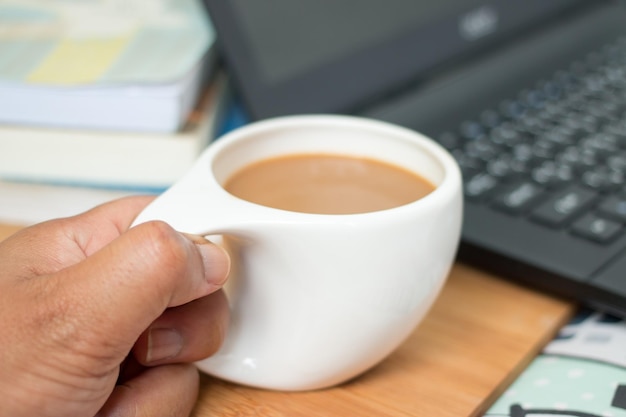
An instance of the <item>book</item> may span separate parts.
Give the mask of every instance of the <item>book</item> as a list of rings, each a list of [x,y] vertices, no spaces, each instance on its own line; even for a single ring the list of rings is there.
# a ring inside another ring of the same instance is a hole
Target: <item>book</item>
[[[5,223],[26,226],[55,218],[75,215],[105,202],[126,196],[137,194],[156,194],[163,191],[159,186],[155,189],[143,187],[96,187],[86,184],[82,186],[75,183],[71,185],[64,185],[48,181],[41,182],[25,181],[13,181],[3,180],[0,176],[0,222]],[[209,144],[223,134],[244,124],[247,120],[225,74],[223,79],[218,82],[216,95],[218,100],[217,107],[213,108],[214,116],[213,126],[210,130],[217,133],[209,135]],[[199,109],[192,118],[202,113]]]
[[[0,179],[0,223],[23,226],[27,226],[56,218],[72,216],[88,210],[97,205],[116,199],[137,194],[137,190],[125,190],[85,187],[54,185],[39,183],[4,181]]]
[[[172,184],[185,172],[214,137],[217,125],[222,113],[222,102],[226,102],[223,96],[227,91],[227,76],[220,72],[209,84],[195,109],[190,114],[185,124],[179,131],[172,133],[159,133],[86,130],[34,127],[19,125],[0,125],[0,179],[6,181],[94,187],[98,188],[123,189],[144,192],[160,192]]]
[[[129,2],[98,0],[86,2],[68,2],[64,0],[4,0],[0,5],[0,123],[78,128],[172,132],[179,130],[194,106],[206,75],[210,73],[217,60],[214,49],[215,35],[212,23],[200,0],[140,0]]]

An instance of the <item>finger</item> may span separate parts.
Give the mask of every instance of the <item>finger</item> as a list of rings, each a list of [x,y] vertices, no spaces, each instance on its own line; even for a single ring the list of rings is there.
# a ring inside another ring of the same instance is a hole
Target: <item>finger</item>
[[[71,225],[68,232],[70,236],[84,252],[88,256],[99,250],[126,231],[140,212],[155,198],[154,196],[144,195],[142,196],[132,196],[119,199],[100,205],[86,212],[68,219],[67,220]]]
[[[138,340],[133,350],[134,355],[141,364],[148,366],[180,362],[191,362],[206,358],[216,352],[221,345],[225,337],[229,316],[229,310],[227,300],[222,290],[184,305],[166,310],[142,335]]]
[[[116,238],[128,228],[137,215],[154,198],[150,196],[135,196],[120,199],[106,203],[82,214],[72,217],[47,221],[21,230],[0,244],[7,256],[8,261],[2,266],[6,276],[11,276],[16,280],[54,273],[70,265],[78,263]]]
[[[183,364],[174,364],[150,368],[135,378],[115,387],[113,392],[96,417],[135,417],[139,415],[155,417],[188,417],[194,407],[198,394],[199,379],[198,372],[194,366]]]
[[[64,321],[72,323],[74,331],[82,331],[81,339],[93,347],[103,343],[129,351],[141,333],[169,307],[181,305],[214,292],[224,284],[229,268],[229,258],[223,249],[205,239],[197,238],[193,241],[162,222],[149,222],[133,228],[82,262],[67,268],[48,279],[50,288],[54,288],[56,294],[53,298],[58,306],[73,306],[63,313],[70,316]]]

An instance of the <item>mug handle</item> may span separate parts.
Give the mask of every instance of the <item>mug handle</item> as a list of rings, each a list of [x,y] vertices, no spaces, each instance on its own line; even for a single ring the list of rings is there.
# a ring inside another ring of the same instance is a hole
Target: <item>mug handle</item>
[[[150,221],[157,220],[164,221],[179,232],[201,235],[226,234],[251,234],[256,224],[273,220],[263,215],[261,210],[255,210],[253,204],[239,199],[225,191],[209,171],[210,152],[205,152],[196,162],[186,174],[152,202],[137,216],[131,227]]]

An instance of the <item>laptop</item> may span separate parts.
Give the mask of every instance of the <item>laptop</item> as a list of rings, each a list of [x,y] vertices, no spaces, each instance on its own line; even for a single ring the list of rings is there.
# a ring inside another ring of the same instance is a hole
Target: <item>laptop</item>
[[[454,155],[463,171],[465,199],[464,224],[459,259],[533,287],[619,315],[626,315],[626,40],[626,11],[621,2],[604,0],[312,0],[304,1],[276,0],[204,0],[218,32],[217,42],[249,119],[254,120],[296,113],[346,113],[384,120],[417,130],[439,141]]]

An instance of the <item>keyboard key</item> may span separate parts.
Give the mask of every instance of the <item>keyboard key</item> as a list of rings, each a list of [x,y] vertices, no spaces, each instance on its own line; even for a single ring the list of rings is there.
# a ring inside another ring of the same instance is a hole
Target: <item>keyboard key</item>
[[[514,159],[521,161],[533,161],[535,158],[532,145],[525,143],[520,144],[516,145],[512,148],[512,154]]]
[[[624,183],[624,173],[601,166],[583,173],[581,177],[581,182],[586,186],[600,192],[608,192],[620,188]]]
[[[621,148],[626,148],[626,120],[622,121],[618,121],[611,124],[605,127],[604,131],[609,134],[611,134],[615,136]]]
[[[574,146],[569,146],[556,156],[556,160],[560,163],[566,164],[573,167],[578,172],[583,172],[596,167],[599,163],[599,159],[596,153],[590,149],[583,150]]]
[[[498,145],[501,145],[505,147],[510,148],[527,141],[527,135],[515,130],[512,126],[504,125],[492,130],[489,137],[492,142]]]
[[[486,198],[490,194],[495,190],[498,185],[498,180],[492,176],[484,173],[476,175],[469,180],[465,184],[464,191],[467,198],[474,200],[478,200]]]
[[[465,145],[464,149],[465,153],[469,156],[486,162],[491,160],[497,156],[499,152],[499,147],[492,142],[485,138],[481,138],[474,140],[470,141]]]
[[[619,235],[623,228],[621,223],[603,218],[593,214],[587,214],[575,222],[572,226],[573,233],[579,236],[601,243],[606,243],[612,240]]]
[[[548,120],[546,120],[534,115],[527,114],[519,118],[516,124],[516,128],[531,135],[539,135],[544,133],[551,129],[554,125]]]
[[[608,168],[618,171],[625,172],[626,170],[626,152],[621,152],[614,155],[609,156],[606,161]]]
[[[574,171],[572,167],[564,164],[558,164],[553,161],[546,161],[531,171],[531,177],[536,183],[545,187],[554,189],[557,188],[562,187],[570,183],[574,180]]]
[[[519,178],[520,172],[516,171],[513,162],[511,155],[507,154],[502,154],[487,163],[486,172],[490,175],[504,182],[511,182]]]
[[[542,139],[538,139],[532,146],[532,150],[534,157],[540,160],[553,160],[554,158],[560,150],[560,146],[553,142],[548,140]]]
[[[610,218],[626,223],[626,196],[622,195],[620,196],[610,196],[606,198],[599,204],[598,209],[602,214]]]
[[[577,138],[574,131],[565,127],[560,127],[553,128],[553,129],[545,133],[542,137],[543,139],[554,143],[561,148],[574,145],[576,144],[579,138]]]
[[[553,196],[539,206],[531,215],[532,219],[544,224],[555,227],[561,226],[567,223],[590,206],[594,202],[597,197],[596,193],[590,190],[577,186],[573,186]]]
[[[462,172],[463,178],[470,178],[476,174],[483,170],[484,166],[483,162],[477,158],[471,157],[467,155],[464,151],[458,149],[451,152],[456,160]]]
[[[537,185],[529,182],[522,182],[510,188],[498,196],[494,201],[494,207],[512,214],[519,214],[524,212],[530,208],[534,203],[538,202],[543,194],[543,189]]]
[[[620,118],[622,112],[618,104],[607,100],[603,100],[592,103],[589,109],[590,114],[597,118],[601,125],[604,126],[608,125],[616,121]]]
[[[599,134],[595,134],[588,137],[581,141],[580,146],[584,149],[588,149],[594,151],[601,157],[606,157],[610,155],[614,154],[619,151],[619,146],[617,137],[614,135],[606,133],[601,133]]]

